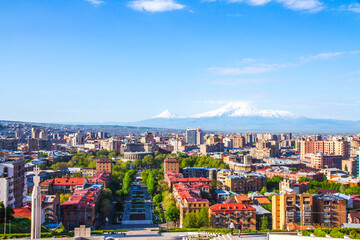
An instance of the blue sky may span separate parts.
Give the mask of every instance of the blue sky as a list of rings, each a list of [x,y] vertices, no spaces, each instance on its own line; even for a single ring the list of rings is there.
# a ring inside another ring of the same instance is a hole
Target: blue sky
[[[147,119],[167,109],[177,114],[188,116],[218,108],[229,102],[245,101],[260,109],[287,110],[299,116],[325,118],[360,120],[360,2],[354,0],[152,0],[0,0],[0,82],[1,86],[0,119],[46,122],[104,122],[108,121],[123,122]]]

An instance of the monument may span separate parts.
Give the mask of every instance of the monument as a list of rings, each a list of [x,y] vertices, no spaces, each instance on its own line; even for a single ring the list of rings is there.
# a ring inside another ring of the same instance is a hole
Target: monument
[[[39,185],[40,181],[39,172],[40,174],[40,170],[37,166],[34,168],[34,172],[35,176],[33,178],[33,182],[34,184],[32,194],[31,216],[31,239],[40,239],[41,237],[41,193]]]

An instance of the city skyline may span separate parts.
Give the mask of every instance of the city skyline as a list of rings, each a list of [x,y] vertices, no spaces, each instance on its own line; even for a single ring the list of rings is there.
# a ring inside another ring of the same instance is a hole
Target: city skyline
[[[130,1],[102,0],[50,1],[15,1],[3,0],[0,4],[0,52],[0,75],[3,100],[0,105],[2,120],[42,122],[129,122],[149,119],[167,109],[181,116],[191,116],[216,109],[233,102],[244,102],[261,110],[267,109],[288,111],[297,116],[328,119],[360,120],[360,101],[356,94],[360,84],[360,69],[357,64],[360,57],[359,35],[360,19],[360,1],[348,1],[344,3],[327,0],[298,0],[288,1],[278,0],[210,1],[138,0]]]

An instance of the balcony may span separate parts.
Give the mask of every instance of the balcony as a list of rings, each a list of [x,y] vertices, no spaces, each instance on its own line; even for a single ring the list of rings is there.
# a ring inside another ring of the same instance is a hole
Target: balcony
[[[286,212],[286,216],[290,216],[293,217],[294,216],[294,212]]]

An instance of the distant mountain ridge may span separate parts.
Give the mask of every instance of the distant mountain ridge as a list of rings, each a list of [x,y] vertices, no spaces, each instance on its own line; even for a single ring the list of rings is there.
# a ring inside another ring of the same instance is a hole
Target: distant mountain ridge
[[[360,132],[360,121],[353,121],[326,119],[316,119],[296,116],[290,112],[282,110],[259,110],[249,104],[242,102],[233,102],[225,105],[217,109],[187,117],[179,116],[167,110],[152,118],[140,121],[127,123],[127,125],[136,126],[140,126],[183,129],[188,128],[200,127],[207,130],[230,131],[244,131],[275,132],[283,132],[287,131],[296,132],[304,132],[325,133],[329,132],[344,133],[356,133]]]

